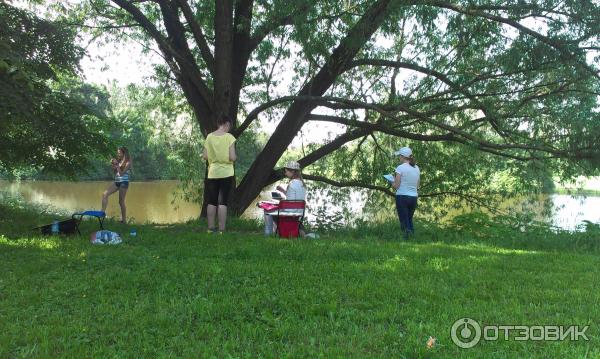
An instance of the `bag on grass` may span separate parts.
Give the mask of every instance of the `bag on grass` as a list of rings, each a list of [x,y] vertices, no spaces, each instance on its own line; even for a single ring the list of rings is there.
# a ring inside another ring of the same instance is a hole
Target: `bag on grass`
[[[106,230],[102,230],[100,231],[92,232],[90,238],[91,244],[118,244],[122,243],[122,239],[118,233]]]

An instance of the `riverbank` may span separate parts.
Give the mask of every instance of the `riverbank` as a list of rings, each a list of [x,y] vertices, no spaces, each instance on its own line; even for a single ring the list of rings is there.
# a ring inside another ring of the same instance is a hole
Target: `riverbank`
[[[600,196],[600,176],[596,176],[594,177],[578,177],[571,183],[560,184],[556,184],[554,192],[558,194],[580,195],[585,196]]]
[[[167,225],[136,225],[138,235],[117,246],[92,246],[86,238],[40,237],[27,229],[51,220],[55,215],[13,200],[0,204],[0,308],[1,318],[0,357],[86,357],[95,356],[206,357],[210,356],[259,357],[540,357],[599,357],[600,287],[600,229],[590,225],[588,231],[570,234],[538,225],[515,230],[509,222],[493,221],[484,216],[463,216],[444,229],[428,223],[417,223],[418,237],[409,242],[399,241],[395,222],[370,227],[363,224],[352,230],[322,233],[319,240],[283,240],[261,237],[258,223],[235,220],[223,236],[206,235],[198,223]],[[586,334],[589,340],[553,342],[503,340],[482,342],[472,349],[461,349],[451,342],[450,330],[456,319],[468,317],[487,325],[589,325]],[[106,227],[127,234],[131,227],[109,222]],[[83,232],[92,232],[98,224],[86,221]],[[430,336],[437,339],[431,349],[426,345]]]
[[[158,181],[154,182],[132,182],[127,193],[127,214],[129,221],[136,223],[157,223],[164,224],[185,222],[200,217],[200,207],[197,203],[186,201],[181,189],[181,183],[177,181]],[[600,207],[600,196],[586,196],[566,194],[554,194],[515,198],[506,198],[498,203],[501,213],[524,214],[533,216],[536,220],[547,222],[564,229],[575,230],[585,221],[600,222],[600,212],[595,209]],[[78,211],[99,208],[102,193],[108,186],[110,182],[49,182],[45,181],[23,182],[12,182],[0,181],[0,198],[5,194],[20,197],[27,203],[45,206],[52,205],[68,214]],[[309,193],[311,199],[307,215],[308,221],[314,225],[330,227],[334,226],[351,225],[362,216],[366,197],[358,195],[345,203],[341,203],[326,191],[315,190]],[[481,209],[467,203],[457,204],[455,200],[450,199],[446,202],[438,203],[426,210],[419,210],[418,217],[438,218],[440,221],[447,222],[457,215],[476,211]],[[109,200],[107,211],[109,217],[120,217],[120,211],[117,195],[113,195]],[[378,210],[378,222],[397,217],[391,201],[388,208]],[[262,211],[255,206],[249,206],[243,217],[247,219],[262,219]],[[270,190],[264,190],[255,201],[270,199]],[[444,212],[451,207],[449,212],[441,216],[433,215],[438,210]],[[427,198],[420,202],[422,209],[427,207]],[[325,218],[327,223],[316,223]]]

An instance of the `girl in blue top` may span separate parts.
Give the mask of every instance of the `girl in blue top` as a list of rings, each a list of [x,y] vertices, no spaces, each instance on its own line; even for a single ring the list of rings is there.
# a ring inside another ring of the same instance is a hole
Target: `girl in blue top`
[[[108,204],[108,197],[112,194],[118,191],[119,193],[119,203],[121,210],[121,223],[126,223],[126,210],[125,199],[129,184],[130,174],[132,163],[127,147],[118,147],[117,158],[111,160],[112,169],[115,175],[114,181],[104,192],[102,196],[102,211],[105,212]]]
[[[420,172],[419,167],[415,164],[415,160],[411,148],[404,147],[394,153],[399,156],[402,163],[396,168],[394,181],[392,185],[396,192],[396,207],[402,231],[404,232],[404,239],[407,240],[410,233],[414,236],[413,216],[417,206],[418,190],[420,182]]]

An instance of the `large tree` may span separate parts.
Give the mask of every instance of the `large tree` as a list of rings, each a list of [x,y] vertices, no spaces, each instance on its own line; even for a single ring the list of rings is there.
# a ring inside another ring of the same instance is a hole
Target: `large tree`
[[[89,0],[74,16],[79,18],[79,25],[133,38],[160,53],[166,66],[162,73],[179,86],[204,134],[214,129],[217,117],[226,114],[237,121],[233,134],[240,137],[259,117],[276,120],[276,128],[236,189],[231,209],[240,214],[266,186],[282,176],[274,167],[306,123],[324,121],[345,125],[346,132],[319,146],[313,146],[300,160],[312,179],[326,181],[336,185],[369,186],[362,181],[349,181],[335,172],[325,177],[311,171],[311,165],[316,165],[356,140],[361,144],[368,138],[374,150],[389,150],[378,145],[376,135],[383,134],[401,141],[448,143],[458,153],[481,152],[539,166],[557,159],[575,164],[562,167],[569,176],[592,167],[600,142],[598,114],[599,75],[598,68],[600,5],[592,0],[564,1],[552,0],[521,2],[502,1],[310,0],[226,0],[204,1],[172,0]],[[360,156],[347,156],[346,161],[359,161]]]
[[[107,96],[101,90],[81,82],[78,78],[78,64],[84,50],[76,45],[74,29],[63,24],[42,19],[34,14],[0,2],[0,170],[9,171],[25,168],[33,168],[46,172],[72,175],[86,166],[91,154],[107,151],[107,138],[104,130],[107,124],[105,113],[108,108]]]

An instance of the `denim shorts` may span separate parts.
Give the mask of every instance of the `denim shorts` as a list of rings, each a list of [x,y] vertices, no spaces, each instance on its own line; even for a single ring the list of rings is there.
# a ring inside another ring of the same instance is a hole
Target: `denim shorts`
[[[129,182],[128,181],[124,181],[122,182],[114,182],[116,187],[120,189],[121,187],[127,189],[129,185]]]

